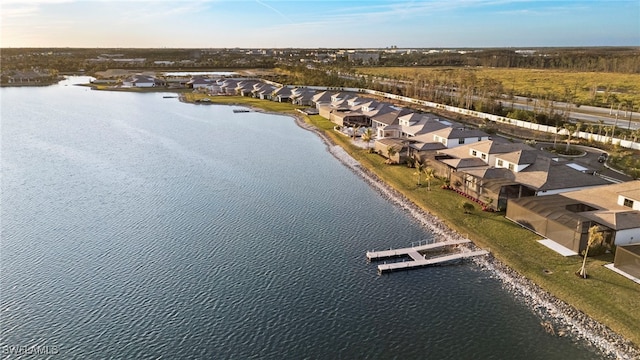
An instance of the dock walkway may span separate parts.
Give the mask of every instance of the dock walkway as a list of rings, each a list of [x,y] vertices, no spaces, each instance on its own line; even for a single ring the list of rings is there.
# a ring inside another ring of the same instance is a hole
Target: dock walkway
[[[402,256],[406,255],[411,256],[415,261],[416,259],[410,254],[414,252],[417,253],[420,251],[435,249],[446,246],[462,244],[471,242],[468,238],[463,240],[454,240],[429,244],[414,246],[407,248],[393,249],[381,251],[375,251],[367,252],[366,256],[369,261],[374,260],[380,260],[386,258]],[[423,257],[418,254],[421,260]]]
[[[477,250],[479,251],[464,252],[441,256],[433,258],[415,260],[411,261],[399,262],[378,265],[378,272],[381,274],[385,272],[395,271],[400,270],[421,267],[440,263],[453,260],[467,258],[476,256],[485,255],[489,253],[487,250]]]
[[[383,274],[381,273],[399,270],[408,269],[432,265],[449,261],[477,256],[485,255],[490,252],[486,250],[466,251],[454,253],[427,258],[419,253],[422,251],[436,249],[459,244],[470,243],[471,241],[467,239],[461,240],[454,240],[429,244],[414,246],[407,248],[393,249],[381,251],[370,251],[366,253],[367,261],[406,256],[411,257],[412,261],[404,261],[382,264],[378,265],[378,273]]]

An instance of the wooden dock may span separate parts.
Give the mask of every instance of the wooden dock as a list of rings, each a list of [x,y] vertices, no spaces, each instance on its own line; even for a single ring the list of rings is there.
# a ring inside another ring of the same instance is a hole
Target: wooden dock
[[[442,247],[468,243],[472,242],[467,239],[463,240],[454,240],[434,243],[416,246],[414,246],[407,248],[393,249],[381,251],[375,251],[367,252],[366,256],[369,261],[376,260],[381,260],[385,258],[404,256],[410,256],[415,259],[411,254],[412,252],[418,253],[419,251],[430,250],[436,249]],[[422,260],[422,256],[418,254]]]
[[[394,271],[415,268],[432,265],[454,260],[489,254],[489,252],[485,250],[458,252],[427,258],[419,251],[432,250],[449,246],[462,244],[472,242],[466,238],[464,240],[455,240],[415,246],[406,248],[367,252],[366,255],[368,261],[407,256],[412,259],[409,261],[402,261],[382,264],[378,265],[378,274]]]
[[[479,250],[477,251],[463,252],[445,255],[426,259],[424,258],[416,260],[383,264],[378,265],[378,273],[382,274],[382,273],[401,270],[415,268],[432,265],[454,260],[467,258],[477,256],[485,255],[489,253],[487,250]]]

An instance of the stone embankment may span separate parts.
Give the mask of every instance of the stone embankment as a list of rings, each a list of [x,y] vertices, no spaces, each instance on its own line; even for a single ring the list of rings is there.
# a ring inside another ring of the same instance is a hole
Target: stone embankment
[[[640,350],[630,342],[608,328],[545,291],[531,281],[511,269],[490,255],[486,257],[472,259],[479,267],[488,271],[503,284],[504,288],[513,294],[520,301],[524,302],[536,314],[541,318],[541,324],[548,332],[560,336],[570,336],[577,341],[583,340],[604,354],[606,358],[627,360],[640,359]],[[407,212],[423,226],[443,241],[461,239],[465,238],[448,227],[432,214],[426,212],[417,206],[398,191],[390,187],[369,170],[364,168],[341,147],[335,144],[326,136],[311,125],[304,122],[301,118],[294,116],[297,124],[301,127],[317,134],[327,145],[329,152],[346,166],[363,179],[383,196]]]

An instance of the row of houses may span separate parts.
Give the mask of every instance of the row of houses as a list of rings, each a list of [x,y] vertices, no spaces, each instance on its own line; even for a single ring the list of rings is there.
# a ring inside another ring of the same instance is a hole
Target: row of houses
[[[374,149],[380,154],[399,164],[413,159],[432,167],[436,175],[447,180],[451,186],[464,195],[496,210],[506,211],[507,218],[576,253],[583,251],[587,246],[589,229],[595,225],[603,235],[607,245],[616,250],[614,265],[616,269],[640,278],[640,181],[613,184],[580,165],[560,159],[524,143],[511,142],[451,120],[401,107],[387,102],[365,97],[361,93],[323,90],[319,88],[282,86],[257,79],[193,77],[187,81],[181,81],[182,85],[214,95],[238,95],[311,107],[338,127],[370,128],[375,136]],[[151,77],[139,77],[130,86],[156,86],[162,83]]]
[[[366,97],[359,93],[323,90],[319,88],[282,86],[257,79],[194,77],[180,80],[180,85],[213,95],[237,95],[312,107],[322,116],[336,124],[336,127],[370,128],[375,136],[374,149],[380,154],[399,164],[413,159],[433,168],[436,175],[447,180],[451,186],[464,195],[496,210],[505,211],[507,218],[537,233],[577,255],[588,247],[589,228],[596,226],[603,235],[605,245],[616,251],[613,269],[631,277],[640,278],[640,181],[613,184],[576,163],[562,160],[548,153],[523,143],[511,142],[457,122],[430,114],[418,112],[386,102]],[[167,85],[152,77],[137,76],[123,82],[124,86],[150,86]]]
[[[498,137],[493,138],[481,130],[467,128],[462,124],[430,114],[416,112],[387,103],[361,97],[355,93],[332,93],[324,91],[311,98],[320,114],[338,126],[359,127],[370,127],[376,136],[374,148],[382,155],[389,157],[389,147],[396,149],[392,158],[398,164],[413,158],[432,167],[437,175],[448,180],[452,187],[468,197],[495,209],[506,211],[507,218],[578,254],[588,247],[589,229],[595,226],[603,236],[605,246],[615,250],[613,269],[640,280],[640,181],[635,181],[613,184],[581,165],[560,159],[524,143],[511,142]]]
[[[57,72],[46,69],[33,69],[22,71],[14,70],[3,72],[0,75],[1,82],[4,84],[25,84],[29,85],[48,84],[61,80],[61,77],[57,73]]]

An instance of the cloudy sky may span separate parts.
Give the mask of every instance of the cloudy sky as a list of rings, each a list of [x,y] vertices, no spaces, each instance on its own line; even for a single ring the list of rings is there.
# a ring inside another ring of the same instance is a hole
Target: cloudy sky
[[[503,47],[564,46],[640,46],[640,0],[611,1],[607,0],[524,1],[490,0],[383,0],[360,1],[338,0],[313,1],[299,0],[126,0],[0,0],[0,47],[211,47],[283,48],[288,47],[325,48],[412,47]]]

